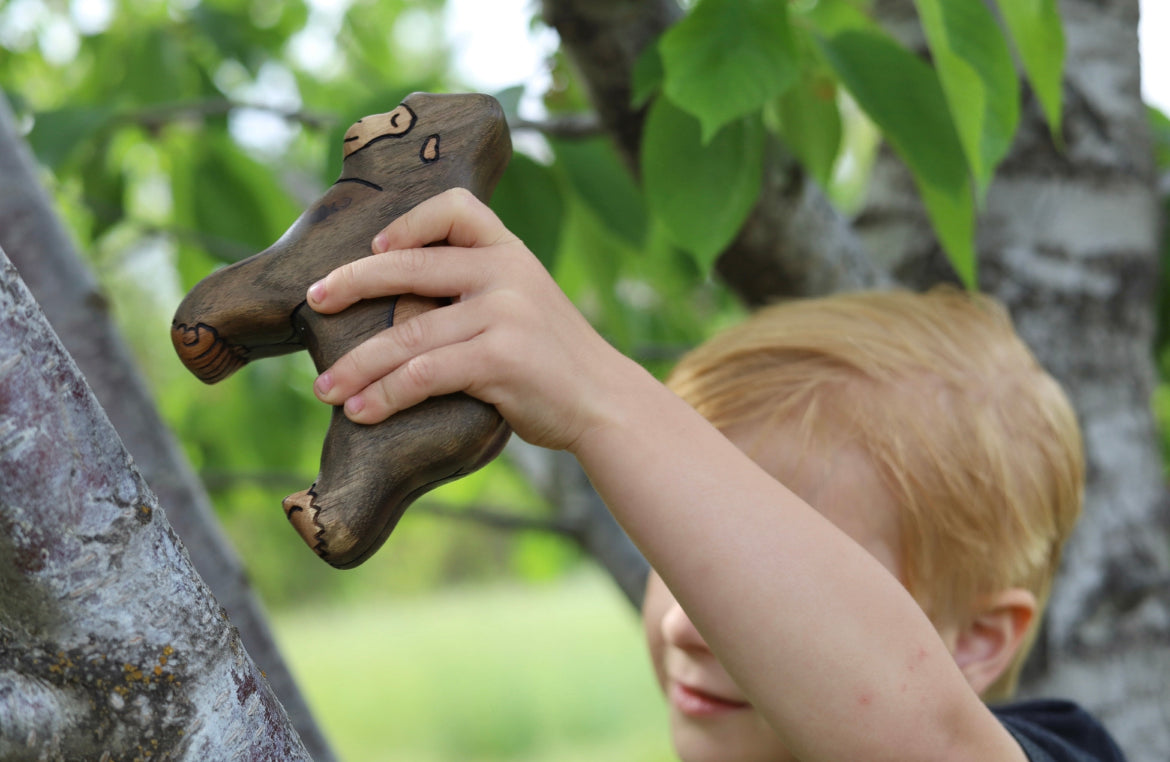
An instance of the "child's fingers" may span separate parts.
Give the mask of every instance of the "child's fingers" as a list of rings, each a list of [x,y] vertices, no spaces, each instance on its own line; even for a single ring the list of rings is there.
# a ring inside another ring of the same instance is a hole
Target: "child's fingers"
[[[320,313],[336,313],[360,300],[404,293],[437,297],[456,297],[480,286],[491,269],[486,257],[469,258],[461,250],[450,247],[428,247],[400,250],[374,255],[340,266],[308,289],[307,298],[310,307]]]
[[[424,201],[391,223],[373,238],[372,249],[375,254],[393,250],[417,248],[441,241],[447,241],[451,246],[474,248],[494,245],[514,238],[495,214],[469,191],[463,188],[454,188]]]
[[[329,404],[339,405],[375,381],[395,371],[412,358],[443,346],[461,343],[473,337],[483,329],[474,319],[476,315],[467,311],[462,304],[457,303],[438,309],[423,313],[379,333],[350,350],[319,376],[314,385],[314,391],[320,400]]]
[[[346,415],[356,423],[369,424],[377,423],[430,397],[453,393],[467,389],[474,377],[464,344],[454,344],[437,348],[424,354],[415,355],[392,372],[379,378],[356,394],[346,399],[344,406]]]

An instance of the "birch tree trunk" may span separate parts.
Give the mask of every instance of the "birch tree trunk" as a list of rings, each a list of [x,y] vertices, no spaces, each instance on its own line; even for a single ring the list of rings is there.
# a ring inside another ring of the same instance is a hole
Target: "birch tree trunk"
[[[7,760],[111,759],[176,759],[305,760],[310,758],[260,669],[251,661],[227,615],[198,576],[166,518],[81,375],[7,257],[0,251],[0,578],[0,758]]]

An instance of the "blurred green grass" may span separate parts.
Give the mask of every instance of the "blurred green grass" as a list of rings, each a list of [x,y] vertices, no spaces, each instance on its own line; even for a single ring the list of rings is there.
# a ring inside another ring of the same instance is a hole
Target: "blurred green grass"
[[[667,736],[666,713],[647,660],[637,617],[612,584],[598,572],[580,572],[543,585],[502,584],[441,590],[425,596],[354,603],[333,609],[312,608],[280,612],[273,618],[277,637],[312,708],[343,762],[582,762],[602,759],[626,762],[667,762],[674,759]]]

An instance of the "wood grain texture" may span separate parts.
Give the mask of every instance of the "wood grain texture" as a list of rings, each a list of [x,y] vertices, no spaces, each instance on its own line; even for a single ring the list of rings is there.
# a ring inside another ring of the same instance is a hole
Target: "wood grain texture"
[[[307,349],[321,371],[362,341],[421,312],[442,306],[442,301],[407,295],[364,301],[336,315],[318,315],[305,304],[306,288],[335,268],[370,254],[371,239],[380,229],[426,199],[453,187],[464,187],[486,202],[511,156],[511,144],[503,112],[495,100],[482,94],[442,95],[414,93],[392,111],[359,119],[345,134],[343,168],[338,181],[267,250],[210,275],[194,287],[178,307],[172,325],[172,341],[185,366],[206,383],[218,383],[251,360]],[[359,565],[382,545],[409,504],[427,490],[477,469],[499,454],[511,431],[493,407],[462,394],[433,398],[373,426],[354,424],[335,408],[324,445],[320,472],[314,486],[285,498],[284,509],[291,523],[315,552],[338,569]]]

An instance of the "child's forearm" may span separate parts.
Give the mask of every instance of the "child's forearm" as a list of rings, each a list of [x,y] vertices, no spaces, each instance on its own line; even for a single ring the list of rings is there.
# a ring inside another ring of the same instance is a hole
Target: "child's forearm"
[[[673,592],[725,668],[801,760],[951,759],[1022,760],[1020,749],[972,693],[928,618],[895,578],[860,546],[756,465],[693,410],[631,363],[614,375],[609,417],[581,438],[573,449],[608,506]]]

